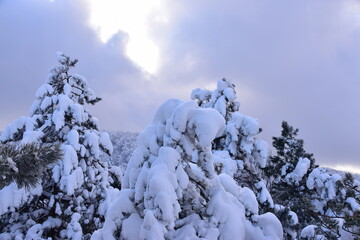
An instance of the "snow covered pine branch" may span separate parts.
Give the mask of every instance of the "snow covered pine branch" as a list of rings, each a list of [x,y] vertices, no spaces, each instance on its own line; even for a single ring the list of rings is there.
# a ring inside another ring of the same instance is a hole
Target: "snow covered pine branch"
[[[44,172],[47,167],[61,159],[62,155],[59,145],[51,145],[27,144],[18,146],[9,144],[0,144],[0,189],[1,189],[13,182],[16,182],[17,186],[27,188],[36,187],[40,182]]]

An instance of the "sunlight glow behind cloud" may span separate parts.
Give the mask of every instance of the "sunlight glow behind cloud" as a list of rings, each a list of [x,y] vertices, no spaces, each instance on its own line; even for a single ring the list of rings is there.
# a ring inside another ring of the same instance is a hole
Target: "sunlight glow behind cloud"
[[[121,31],[127,34],[129,38],[126,47],[126,54],[131,60],[144,70],[151,74],[156,73],[159,63],[159,47],[154,43],[149,35],[150,20],[161,21],[165,23],[167,19],[161,4],[160,0],[153,1],[141,0],[88,0],[90,5],[90,24],[96,31],[102,42],[106,43],[109,39],[120,31]]]

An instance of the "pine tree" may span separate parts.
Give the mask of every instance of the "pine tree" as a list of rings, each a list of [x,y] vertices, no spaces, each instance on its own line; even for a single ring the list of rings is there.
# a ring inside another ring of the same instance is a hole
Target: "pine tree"
[[[346,192],[345,197],[345,202],[343,205],[344,218],[344,223],[342,227],[343,230],[351,234],[356,239],[360,239],[360,181],[354,179],[353,174],[347,173],[344,178],[342,182]],[[339,209],[339,205],[334,204],[338,209]]]
[[[316,223],[318,226],[317,233],[321,234],[328,239],[360,239],[360,182],[354,179],[352,175],[348,173],[343,178],[339,175],[335,173],[331,175],[326,169],[318,168],[312,171],[308,178],[307,183],[308,188],[316,192],[313,198],[314,208],[308,213],[316,219]]]
[[[11,183],[16,182],[17,186],[27,188],[36,187],[40,182],[44,172],[47,167],[61,159],[62,155],[59,145],[50,145],[28,144],[17,146],[9,144],[0,144],[0,190]]]
[[[347,174],[344,179],[339,175],[335,173],[331,174],[327,169],[321,168],[316,165],[312,154],[308,153],[304,150],[304,141],[297,138],[298,133],[298,129],[295,129],[286,122],[283,122],[281,136],[273,138],[273,145],[276,150],[276,155],[270,157],[270,161],[265,170],[267,176],[269,180],[270,191],[273,197],[275,203],[275,213],[282,223],[284,230],[284,239],[326,239],[330,240],[341,239],[357,239],[359,236],[359,219],[360,201],[359,196],[360,182],[355,182],[351,176]],[[293,215],[297,221],[289,221]]]
[[[213,109],[199,108],[195,101],[183,102],[176,100],[169,100],[162,105],[155,115],[153,123],[139,136],[136,149],[129,162],[122,183],[122,189],[108,212],[103,228],[93,235],[91,239],[157,239],[238,239],[282,239],[282,228],[275,216],[270,213],[259,215],[258,210],[258,203],[254,193],[248,188],[239,186],[233,178],[226,174],[217,175],[214,166],[214,156],[212,152],[212,143],[214,139],[222,136],[225,128],[225,120],[219,112]],[[253,220],[248,221],[247,216]]]
[[[306,187],[307,176],[316,168],[315,161],[312,154],[308,153],[304,150],[304,140],[296,138],[299,130],[294,128],[284,121],[282,124],[282,131],[280,137],[273,137],[273,146],[276,151],[276,155],[271,156],[268,166],[265,168],[265,172],[269,180],[270,191],[273,198],[274,202],[280,206],[286,206],[280,208],[284,209],[276,212],[284,227],[286,239],[292,239],[298,236],[297,232],[307,226],[314,222],[314,218],[309,213],[312,207],[311,201],[313,193],[314,192]],[[290,215],[285,213],[291,213],[292,211],[296,213],[298,221],[289,221]]]
[[[52,68],[45,84],[40,87],[36,94],[36,99],[31,108],[31,116],[17,120],[3,131],[1,138],[2,143],[14,142],[24,144],[29,143],[60,144],[64,157],[51,169],[46,172],[37,193],[26,199],[14,199],[18,202],[0,216],[0,238],[10,238],[19,237],[29,239],[51,238],[56,239],[73,239],[88,238],[92,232],[102,226],[103,219],[106,209],[105,197],[111,189],[110,184],[112,180],[109,176],[107,164],[99,159],[103,153],[111,154],[112,146],[108,134],[98,131],[98,121],[85,108],[85,104],[95,104],[100,100],[90,88],[88,88],[86,79],[79,75],[70,75],[69,70],[76,65],[77,60],[73,60],[59,52],[58,57],[59,65]]]

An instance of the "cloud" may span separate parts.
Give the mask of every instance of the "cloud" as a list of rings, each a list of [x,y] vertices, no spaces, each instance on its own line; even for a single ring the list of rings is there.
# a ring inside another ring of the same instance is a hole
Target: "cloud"
[[[261,136],[270,142],[272,136],[279,135],[282,119],[299,128],[307,150],[313,152],[320,163],[333,164],[344,162],[357,165],[360,150],[357,146],[360,133],[360,108],[356,107],[360,100],[360,71],[357,65],[360,59],[360,16],[360,4],[354,0],[337,1],[333,0],[305,1],[280,0],[276,1],[229,0],[221,2],[215,0],[199,1],[161,1],[161,12],[150,12],[147,18],[147,37],[159,50],[159,64],[156,74],[148,75],[126,56],[126,47],[129,40],[129,33],[119,31],[104,44],[90,24],[90,6],[87,0],[75,1],[15,0],[0,0],[0,27],[2,34],[0,49],[2,56],[0,60],[0,107],[3,114],[0,123],[1,128],[19,116],[26,115],[37,89],[45,80],[48,68],[55,64],[55,52],[59,50],[80,59],[75,72],[86,76],[91,87],[104,100],[90,110],[100,119],[100,128],[140,131],[150,122],[158,105],[168,98],[190,99],[191,89],[198,87],[212,89],[219,78],[226,77],[236,83],[242,112],[258,119],[264,130]],[[160,15],[164,21],[158,21]]]
[[[0,43],[0,51],[3,56],[0,60],[1,98],[0,107],[4,115],[0,121],[2,128],[15,119],[22,115],[26,115],[34,98],[35,91],[44,83],[47,76],[47,69],[56,64],[55,52],[60,50],[69,55],[80,60],[73,72],[84,75],[88,80],[90,85],[101,98],[105,99],[92,108],[94,115],[99,118],[101,127],[112,129],[122,129],[132,131],[141,131],[143,127],[151,121],[152,112],[156,109],[158,102],[154,103],[154,98],[144,98],[158,89],[151,86],[147,87],[149,78],[123,53],[128,38],[126,33],[119,32],[106,43],[101,42],[96,33],[89,25],[89,9],[86,1],[72,1],[68,0],[51,2],[42,0],[32,1],[19,0],[15,1],[3,1],[0,10],[0,28],[3,34]],[[150,117],[140,117],[142,114]],[[153,111],[148,112],[147,108]]]
[[[280,135],[281,120],[286,120],[300,129],[300,137],[304,138],[307,149],[314,152],[320,163],[346,161],[350,164],[358,164],[359,148],[357,147],[360,130],[357,124],[360,120],[360,108],[355,107],[360,98],[357,92],[360,88],[359,71],[356,64],[360,59],[360,46],[356,43],[359,39],[359,21],[353,21],[360,16],[360,12],[354,7],[355,1],[275,1],[252,1],[229,1],[220,3],[216,1],[198,2],[198,4],[183,4],[188,6],[178,17],[168,33],[161,35],[161,30],[154,35],[167,39],[161,49],[167,53],[160,77],[175,82],[179,79],[184,83],[196,82],[200,86],[205,82],[213,81],[223,76],[232,79],[239,87],[239,98],[242,103],[241,111],[259,119],[264,129],[263,137],[271,142],[271,136]]]

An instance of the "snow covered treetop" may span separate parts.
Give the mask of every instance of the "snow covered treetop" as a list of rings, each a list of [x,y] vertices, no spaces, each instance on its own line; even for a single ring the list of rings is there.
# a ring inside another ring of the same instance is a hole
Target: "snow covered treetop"
[[[197,101],[200,107],[209,108],[214,108],[219,111],[222,116],[227,120],[231,117],[231,113],[238,111],[240,106],[240,102],[235,101],[236,97],[235,85],[229,81],[223,78],[217,82],[217,89],[213,91],[206,90],[198,88],[193,90],[191,96],[192,99]]]
[[[45,85],[38,90],[37,97],[42,97],[40,93],[45,93],[48,91],[55,91],[55,94],[64,94],[70,98],[70,99],[75,100],[80,104],[88,103],[93,104],[101,100],[102,99],[97,97],[92,89],[88,88],[88,84],[86,79],[82,76],[77,74],[71,75],[68,73],[71,67],[75,67],[75,66],[78,61],[77,59],[71,60],[69,56],[64,55],[62,52],[58,52],[58,62],[61,64],[50,69],[50,73],[47,80]]]

